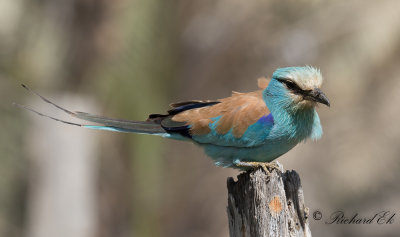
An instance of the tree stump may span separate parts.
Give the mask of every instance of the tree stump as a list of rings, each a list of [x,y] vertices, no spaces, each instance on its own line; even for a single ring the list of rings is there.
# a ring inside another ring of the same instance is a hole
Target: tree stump
[[[232,177],[227,179],[228,195],[228,205],[227,209],[229,222],[230,237],[269,237],[276,236],[283,237],[304,236],[311,237],[311,232],[309,228],[308,217],[309,210],[304,204],[304,198],[299,175],[294,170],[284,172],[282,165],[276,162],[281,171],[273,170],[268,174],[261,168],[259,168],[242,173],[238,175],[236,183]]]

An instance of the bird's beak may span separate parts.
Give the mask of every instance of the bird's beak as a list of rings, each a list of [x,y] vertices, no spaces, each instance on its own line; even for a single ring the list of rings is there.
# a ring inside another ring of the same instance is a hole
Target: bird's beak
[[[330,106],[330,102],[326,95],[318,88],[316,88],[311,91],[305,96],[305,99],[327,105],[329,108]]]

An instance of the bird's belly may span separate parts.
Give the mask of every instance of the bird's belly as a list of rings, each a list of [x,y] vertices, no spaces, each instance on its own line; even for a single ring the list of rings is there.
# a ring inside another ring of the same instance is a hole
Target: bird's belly
[[[220,146],[209,144],[204,144],[201,146],[205,149],[205,153],[212,158],[217,166],[228,167],[233,167],[236,160],[237,161],[270,162],[287,152],[294,147],[298,143],[293,141],[283,139],[279,141],[271,141],[267,142],[263,145],[255,147],[238,147]]]

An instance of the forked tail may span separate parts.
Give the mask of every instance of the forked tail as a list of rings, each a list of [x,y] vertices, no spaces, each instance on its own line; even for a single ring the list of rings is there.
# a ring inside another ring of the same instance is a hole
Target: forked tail
[[[153,121],[136,121],[119,119],[109,118],[101,116],[93,115],[88,113],[82,112],[73,112],[66,109],[58,105],[39,94],[24,85],[22,85],[25,89],[41,98],[45,102],[51,105],[73,117],[83,120],[99,124],[100,125],[90,125],[75,123],[59,119],[39,112],[27,106],[22,105],[14,103],[17,107],[30,111],[38,115],[43,116],[62,123],[93,129],[100,130],[104,130],[120,132],[137,133],[149,134],[165,136],[169,134],[166,131],[160,124]]]

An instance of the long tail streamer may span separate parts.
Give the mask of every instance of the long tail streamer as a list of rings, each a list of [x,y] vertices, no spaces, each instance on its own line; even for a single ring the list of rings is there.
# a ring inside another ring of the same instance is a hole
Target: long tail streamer
[[[71,122],[63,120],[44,114],[33,109],[27,106],[15,103],[13,104],[18,107],[32,112],[38,115],[49,118],[56,121],[63,123],[92,129],[113,131],[122,132],[144,133],[149,134],[164,134],[167,132],[158,123],[143,121],[136,121],[119,119],[103,117],[103,116],[94,115],[84,112],[73,112],[62,107],[56,104],[43,96],[32,90],[27,86],[22,84],[22,87],[35,95],[39,97],[45,102],[66,113],[71,116],[79,119],[96,123],[100,124],[102,125],[88,125],[76,123]]]

